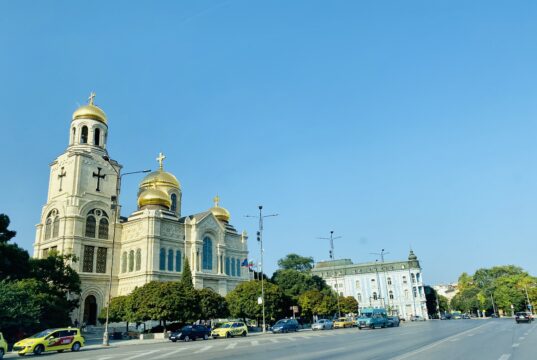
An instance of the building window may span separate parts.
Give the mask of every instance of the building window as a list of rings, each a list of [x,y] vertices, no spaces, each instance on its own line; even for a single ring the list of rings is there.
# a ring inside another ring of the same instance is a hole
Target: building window
[[[241,271],[240,266],[240,259],[236,259],[236,274],[239,278],[240,276]]]
[[[123,273],[127,272],[127,252],[123,252],[122,257],[122,264],[121,272]]]
[[[93,272],[94,268],[93,263],[94,265],[94,247],[92,246],[84,246],[83,261],[83,272]]]
[[[87,126],[83,126],[82,129],[81,134],[81,138],[80,142],[83,144],[86,144],[88,140],[88,130]]]
[[[356,280],[355,284],[357,289],[361,288],[360,287],[360,280]]]
[[[49,251],[49,250],[50,249],[46,248],[42,250],[42,258],[44,258],[44,259],[48,257]]]
[[[53,235],[52,233],[53,238],[57,238],[59,234],[59,217],[57,214],[54,218],[53,225]]]
[[[412,272],[411,277],[411,282],[414,283],[415,283],[416,279],[415,280],[415,276]]]
[[[360,303],[362,301],[362,297],[361,293],[357,293],[357,294],[356,298],[357,296],[357,301]]]
[[[49,212],[49,213],[45,222],[45,240],[58,237],[59,229],[59,219],[58,212],[55,208]]]
[[[46,219],[45,228],[45,240],[47,240],[51,238],[52,228],[52,224],[53,222],[52,218],[48,218]]]
[[[57,254],[57,246],[52,246],[50,249],[50,253]]]
[[[130,250],[129,252],[128,271],[130,272],[134,271],[134,263],[135,257],[134,250]]]
[[[413,287],[413,296],[416,297],[417,297],[417,292],[416,287]]]
[[[174,253],[172,249],[169,249],[168,252],[168,259],[167,270],[169,271],[173,271],[173,267]]]
[[[209,237],[205,237],[203,240],[203,251],[202,258],[203,256],[202,262],[203,260],[202,268],[205,270],[212,270],[212,241]]]
[[[416,280],[419,284],[420,280],[420,273],[417,273],[416,276]]]
[[[166,252],[164,248],[162,248],[160,249],[159,266],[159,270],[164,271],[166,267],[165,268]]]
[[[404,292],[405,299],[408,299],[409,297],[409,293],[408,289],[405,289]]]
[[[96,230],[96,222],[95,217],[90,215],[90,216],[87,217],[86,222],[86,227],[85,236],[88,237],[95,238]]]
[[[136,252],[136,264],[135,269],[136,271],[140,271],[141,269],[141,260],[142,256],[141,253],[141,249],[137,249]]]
[[[72,143],[75,143],[76,141],[76,129],[74,126],[72,129]]]
[[[407,284],[407,277],[405,276],[403,276],[402,279],[403,284]]]
[[[378,296],[376,292],[373,292],[373,300],[378,300]]]
[[[388,285],[392,285],[392,281],[391,277],[388,277],[387,279],[387,283]]]
[[[225,274],[229,276],[230,274],[230,261],[229,257],[226,257],[225,262]]]
[[[108,239],[108,234],[109,224],[107,219],[103,217],[103,218],[100,219],[99,224],[99,239]]]
[[[96,272],[99,273],[106,273],[107,252],[107,248],[102,247],[98,247],[100,248],[97,248],[97,257]]]
[[[181,255],[181,251],[179,250],[176,251],[175,264],[175,270],[176,272],[180,272],[182,271],[181,266],[182,266],[181,261],[182,263]]]
[[[172,194],[171,197],[171,211],[175,212],[177,209],[177,196],[176,194]]]
[[[100,144],[100,129],[98,128],[97,127],[94,131],[94,145],[99,146]]]
[[[234,265],[235,259],[233,258],[232,257],[230,261],[231,263],[231,276],[236,276],[236,270]]]
[[[393,291],[389,291],[389,297],[392,301],[394,298],[394,296]]]

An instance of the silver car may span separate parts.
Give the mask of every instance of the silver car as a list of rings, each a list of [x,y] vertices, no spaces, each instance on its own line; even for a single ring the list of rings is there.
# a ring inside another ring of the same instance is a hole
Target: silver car
[[[312,325],[312,329],[313,331],[318,330],[324,330],[333,329],[333,323],[331,320],[325,319],[320,319]]]

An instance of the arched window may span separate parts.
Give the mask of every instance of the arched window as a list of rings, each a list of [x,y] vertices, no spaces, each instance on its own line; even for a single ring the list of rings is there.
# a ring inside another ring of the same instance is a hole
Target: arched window
[[[53,225],[53,232],[52,236],[53,238],[57,238],[59,233],[59,221],[60,223],[59,217],[57,214],[54,218]]]
[[[122,263],[121,272],[123,273],[127,272],[127,252],[123,252],[122,257]]]
[[[176,194],[172,194],[171,197],[171,211],[175,212],[177,209],[177,196]]]
[[[232,276],[236,276],[236,269],[234,265],[235,259],[233,258],[232,257],[230,261],[231,263],[231,274]]]
[[[172,249],[169,249],[168,252],[168,263],[167,270],[169,271],[173,271],[173,267],[174,253]]]
[[[408,299],[409,297],[409,293],[408,289],[405,289],[404,292],[405,299]]]
[[[389,298],[393,300],[394,298],[394,296],[393,291],[389,291]]]
[[[96,232],[96,221],[94,216],[91,215],[87,217],[86,222],[86,227],[85,236],[88,237],[95,238]]]
[[[360,280],[356,280],[355,284],[356,288],[358,288],[359,290],[360,286]]]
[[[230,261],[229,257],[226,257],[225,262],[225,273],[226,275],[230,275]]]
[[[240,259],[236,259],[236,274],[239,278],[241,274],[241,272]]]
[[[99,128],[95,128],[94,133],[94,145],[99,146],[100,144],[100,130]]]
[[[373,292],[373,300],[378,300],[378,296],[376,292]]]
[[[420,282],[420,273],[416,273],[416,281],[419,282]]]
[[[209,237],[205,237],[203,240],[202,268],[205,270],[212,270],[212,263],[213,265],[212,256],[212,241]]]
[[[403,284],[407,284],[407,277],[405,276],[403,276],[402,279]]]
[[[83,126],[81,132],[81,136],[80,143],[85,144],[87,143],[88,139],[88,130],[87,126]]]
[[[109,224],[107,219],[103,217],[103,218],[100,219],[99,224],[99,239],[108,239],[108,234]]]
[[[162,248],[160,249],[159,266],[159,270],[165,270],[165,268],[166,252],[164,248]]]
[[[357,296],[356,297],[358,302],[360,303],[362,301],[362,297],[361,293],[357,293]]]
[[[137,249],[136,252],[136,265],[135,267],[136,271],[142,270],[141,269],[141,249]]]
[[[387,279],[387,283],[388,285],[392,285],[392,281],[391,277],[388,277]]]
[[[54,221],[50,217],[46,219],[45,228],[45,240],[47,240],[51,238],[52,228],[52,222]]]
[[[74,126],[72,129],[72,143],[73,145],[76,141],[76,129]]]
[[[182,270],[181,268],[182,264],[181,251],[179,250],[176,251],[175,264],[175,271],[177,272],[181,272]]]
[[[128,271],[130,272],[134,271],[134,260],[135,255],[134,250],[130,250],[129,255],[128,267]]]

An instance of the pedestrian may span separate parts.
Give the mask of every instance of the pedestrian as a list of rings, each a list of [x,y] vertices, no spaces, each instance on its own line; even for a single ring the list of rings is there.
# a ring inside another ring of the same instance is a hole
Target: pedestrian
[[[86,330],[86,323],[85,320],[82,324],[81,328],[82,332],[85,332]]]
[[[74,325],[77,329],[79,327],[79,323],[77,319],[75,319],[74,324]]]

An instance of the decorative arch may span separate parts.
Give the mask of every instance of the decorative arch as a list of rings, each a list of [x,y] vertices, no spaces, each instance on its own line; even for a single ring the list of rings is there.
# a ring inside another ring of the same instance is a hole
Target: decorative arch
[[[125,250],[122,254],[121,263],[121,271],[122,273],[126,273],[127,271],[127,267],[128,263],[127,258],[127,253]]]
[[[182,270],[182,255],[180,250],[178,250],[176,251],[175,264],[175,271],[177,272],[181,272]]]
[[[100,142],[101,132],[100,128],[96,127],[95,129],[94,127],[94,145],[96,146],[100,146]]]
[[[81,129],[80,142],[82,144],[87,144],[88,140],[88,128],[85,124]]]
[[[59,231],[60,220],[59,219],[59,213],[57,209],[53,207],[53,209],[49,211],[45,221],[45,240],[49,240],[49,239],[58,237]]]
[[[130,250],[129,252],[128,263],[128,271],[130,272],[134,271],[134,265],[135,255],[134,250]]]
[[[177,194],[173,193],[171,195],[171,205],[170,209],[172,212],[176,212],[177,210]]]
[[[108,239],[108,234],[109,222],[107,213],[103,210],[98,208],[94,208],[87,213],[86,218],[86,224],[85,235],[86,237],[104,239]]]
[[[174,251],[171,249],[169,249],[168,252],[168,263],[167,270],[169,271],[173,271],[173,265],[174,255]]]
[[[159,270],[164,271],[166,267],[165,265],[166,259],[166,250],[163,248],[160,249],[159,262]]]
[[[141,263],[142,257],[141,250],[139,247],[136,251],[136,262],[135,269],[136,271],[140,271],[141,269]]]

